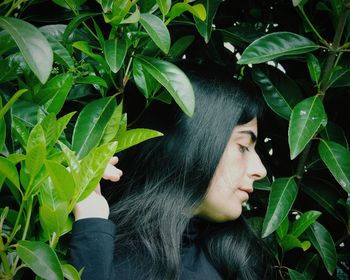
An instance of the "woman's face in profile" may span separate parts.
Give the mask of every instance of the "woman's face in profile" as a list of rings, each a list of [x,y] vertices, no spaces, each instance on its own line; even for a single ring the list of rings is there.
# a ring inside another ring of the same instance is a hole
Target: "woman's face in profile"
[[[249,199],[249,195],[253,190],[253,181],[261,179],[266,176],[266,170],[255,150],[255,146],[257,138],[257,119],[255,118],[246,124],[235,126],[220,160],[209,186],[207,194],[205,198],[193,214],[215,222],[223,222],[236,219],[242,214],[242,204]]]

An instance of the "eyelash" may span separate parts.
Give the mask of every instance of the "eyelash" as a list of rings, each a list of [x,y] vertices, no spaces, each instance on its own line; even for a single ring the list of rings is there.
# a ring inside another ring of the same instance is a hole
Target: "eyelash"
[[[249,148],[245,146],[239,144],[239,149],[241,153],[249,152]]]

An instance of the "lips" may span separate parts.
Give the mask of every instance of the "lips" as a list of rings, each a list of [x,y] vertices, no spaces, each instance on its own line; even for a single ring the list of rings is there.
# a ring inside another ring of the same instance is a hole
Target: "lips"
[[[243,187],[238,189],[243,192],[244,193],[245,193],[246,198],[242,201],[244,202],[248,201],[249,197],[249,194],[253,192],[253,188],[251,187]]]

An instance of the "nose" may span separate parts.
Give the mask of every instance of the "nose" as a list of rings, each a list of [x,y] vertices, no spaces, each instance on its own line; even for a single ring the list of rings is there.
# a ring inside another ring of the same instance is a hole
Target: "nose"
[[[255,181],[263,179],[267,174],[267,173],[266,169],[261,160],[258,154],[254,151],[255,152],[251,154],[251,157],[249,161],[247,172],[249,177]]]

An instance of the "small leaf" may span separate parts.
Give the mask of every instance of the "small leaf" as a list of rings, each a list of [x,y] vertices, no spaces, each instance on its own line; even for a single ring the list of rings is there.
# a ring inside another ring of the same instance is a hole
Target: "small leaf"
[[[91,75],[90,75],[86,77],[81,77],[76,80],[76,83],[87,84],[91,84],[101,86],[107,88],[108,86],[106,82],[103,78],[97,76]]]
[[[295,270],[293,270],[289,268],[288,269],[288,273],[290,277],[291,280],[307,280],[307,278],[301,273]]]
[[[333,240],[331,235],[321,224],[316,221],[307,231],[307,235],[309,239],[320,255],[327,270],[330,275],[334,275],[333,274],[336,268],[337,260],[337,254]]]
[[[43,165],[44,161],[46,157],[46,142],[44,132],[40,124],[37,124],[32,130],[29,136],[28,142],[27,145],[27,151],[25,163],[27,171],[28,171],[31,177],[33,177],[39,172]]]
[[[114,97],[110,97],[106,98],[102,98],[94,101],[86,105],[79,115],[73,132],[72,143],[72,150],[77,151],[77,157],[81,159],[89,152],[92,148],[97,146],[101,139],[105,128],[113,113],[116,106],[116,102]]]
[[[319,153],[321,158],[337,181],[346,192],[350,193],[350,152],[345,148],[341,145],[334,142],[330,141],[321,140],[319,147]]]
[[[289,226],[289,221],[288,216],[287,216],[280,225],[277,229],[276,231],[277,235],[280,240],[284,240],[283,239],[287,234]]]
[[[172,46],[169,51],[168,56],[172,58],[178,58],[183,55],[183,54],[188,47],[192,44],[195,38],[193,35],[190,35],[182,37],[175,42]]]
[[[263,97],[270,108],[277,114],[284,119],[289,120],[291,114],[294,106],[300,101],[302,100],[302,94],[299,88],[295,82],[285,74],[276,68],[272,67],[267,68],[254,67],[252,71],[252,76],[255,83],[259,85],[263,93]]]
[[[300,218],[293,223],[290,232],[293,236],[298,237],[312,224],[316,221],[316,220],[321,214],[321,212],[317,211],[308,211],[300,216]]]
[[[81,279],[78,271],[72,265],[68,264],[63,264],[61,265],[63,272],[63,276],[64,274],[65,279],[72,280],[79,280]]]
[[[89,56],[98,62],[103,68],[107,70],[109,68],[106,62],[102,56],[94,53],[91,46],[85,41],[77,41],[73,43],[72,46],[77,49]]]
[[[302,242],[296,237],[292,235],[288,234],[283,239],[281,243],[281,246],[284,252],[285,253],[295,248],[300,248],[304,251],[308,250],[310,248],[311,244],[310,242],[306,241],[307,242]]]
[[[0,178],[8,178],[17,188],[20,188],[19,182],[19,178],[17,170],[15,165],[9,160],[3,157],[0,157]]]
[[[170,35],[168,30],[163,21],[158,18],[158,17],[151,14],[141,14],[140,21],[141,24],[144,28],[148,34],[157,46],[166,54],[168,53],[170,46]]]
[[[122,117],[122,107],[123,103],[121,102],[115,109],[112,116],[109,121],[103,133],[102,140],[101,138],[100,144],[108,143],[114,139],[118,131],[120,122]]]
[[[171,9],[170,13],[168,14],[169,18],[167,21],[167,24],[175,18],[179,16],[185,12],[189,12],[202,21],[204,21],[206,18],[206,10],[203,4],[198,4],[191,6],[190,4],[186,3],[176,3]]]
[[[267,236],[277,229],[279,226],[287,216],[296,198],[298,191],[297,185],[292,177],[288,178],[279,178],[274,181],[271,189],[267,211],[264,221],[262,235],[263,238]]]
[[[298,103],[294,108],[291,115],[290,124],[289,122],[288,139],[291,159],[294,159],[298,154],[302,152],[305,147],[309,142],[315,135],[321,125],[326,126],[327,122],[327,116],[322,103],[319,97],[316,95],[303,100]]]
[[[83,13],[73,17],[72,21],[68,24],[65,30],[62,38],[64,43],[66,42],[70,34],[83,22],[93,16],[98,15],[98,13]]]
[[[27,265],[40,277],[50,280],[63,280],[63,273],[58,259],[55,253],[48,244],[38,241],[30,241],[22,240],[18,242],[16,249],[18,255],[23,262]]]
[[[236,62],[239,64],[253,64],[265,62],[284,56],[290,55],[294,55],[307,53],[315,50],[319,48],[319,46],[310,40],[304,37],[294,33],[288,32],[274,32],[276,33],[267,34],[256,40],[247,47],[242,54],[241,58]]]
[[[123,64],[126,55],[127,49],[127,43],[125,39],[123,38],[117,38],[105,41],[104,46],[104,52],[105,58],[110,68],[113,73],[117,73]]]
[[[206,11],[206,14],[205,19],[197,17],[195,17],[196,27],[198,31],[204,39],[206,43],[208,43],[211,37],[211,35],[213,27],[213,21],[214,19],[219,6],[222,1],[216,0],[202,0],[197,3],[205,5],[204,6]]]
[[[321,67],[318,60],[317,59],[314,55],[310,54],[308,54],[307,57],[307,64],[312,81],[318,83],[321,73]]]
[[[119,152],[149,139],[161,136],[163,136],[163,134],[157,131],[149,129],[144,129],[138,128],[140,129],[134,129],[130,130],[120,133],[117,134],[118,146],[116,152]]]
[[[195,103],[195,98],[192,86],[189,80],[185,74],[176,66],[166,61],[156,59],[142,56],[137,56],[136,60],[139,60],[145,70],[155,79],[166,88],[180,107],[188,116],[192,116],[194,111]]]
[[[164,18],[168,13],[170,9],[172,0],[156,0],[157,3],[163,15]]]
[[[15,41],[29,67],[40,81],[43,85],[47,80],[51,72],[53,61],[53,55],[52,50],[49,44],[46,39],[38,29],[31,24],[25,21],[19,19],[7,17],[0,17],[0,27],[6,30],[11,36]]]

